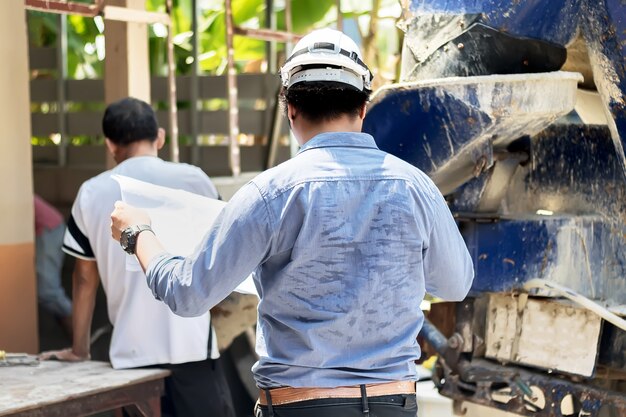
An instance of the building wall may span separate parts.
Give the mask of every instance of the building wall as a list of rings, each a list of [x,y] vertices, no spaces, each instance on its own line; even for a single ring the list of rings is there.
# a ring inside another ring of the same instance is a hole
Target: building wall
[[[36,284],[34,268],[34,236],[32,171],[30,139],[31,135],[29,103],[28,46],[24,0],[3,0],[0,6],[0,56],[6,60],[0,67],[0,142],[1,146],[0,159],[1,196],[0,201],[0,350],[11,352],[34,352],[38,351]]]

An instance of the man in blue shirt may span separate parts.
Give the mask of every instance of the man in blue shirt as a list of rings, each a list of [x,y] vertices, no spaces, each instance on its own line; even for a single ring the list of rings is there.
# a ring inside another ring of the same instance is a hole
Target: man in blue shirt
[[[128,253],[135,253],[147,275],[147,282],[155,297],[166,302],[175,313],[188,317],[204,313],[228,294],[253,271],[259,298],[256,350],[260,361],[252,368],[260,393],[257,417],[358,416],[416,416],[415,386],[416,374],[415,362],[421,354],[416,338],[424,319],[419,306],[426,292],[448,300],[463,300],[472,284],[473,269],[470,257],[444,199],[430,179],[418,169],[378,149],[371,135],[360,133],[371,86],[371,75],[353,41],[338,31],[327,29],[311,33],[299,42],[281,72],[284,104],[291,127],[302,148],[295,158],[265,172],[243,187],[230,201],[193,255],[185,259],[167,254],[156,236],[149,229],[150,220],[146,212],[118,202],[112,216],[112,232]]]

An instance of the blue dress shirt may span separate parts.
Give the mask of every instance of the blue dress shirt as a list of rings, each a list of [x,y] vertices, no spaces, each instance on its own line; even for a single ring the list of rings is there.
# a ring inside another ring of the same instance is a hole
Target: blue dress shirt
[[[257,385],[262,388],[283,386],[302,387],[330,387],[416,379],[415,361],[421,354],[416,338],[423,322],[420,304],[426,292],[450,301],[463,300],[473,280],[472,261],[454,220],[440,192],[426,175],[406,162],[379,150],[370,135],[359,133],[324,133],[309,140],[294,158],[261,174],[242,188],[230,201],[193,255],[185,258],[162,254],[151,262],[147,271],[147,281],[155,297],[166,302],[177,315],[190,316],[202,314],[223,299],[252,272],[259,295],[256,351],[260,358],[253,370]]]

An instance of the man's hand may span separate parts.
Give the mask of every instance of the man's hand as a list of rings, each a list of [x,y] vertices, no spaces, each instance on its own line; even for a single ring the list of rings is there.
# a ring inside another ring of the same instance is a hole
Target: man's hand
[[[49,351],[43,352],[38,355],[39,360],[57,360],[61,361],[74,362],[85,361],[90,359],[90,355],[84,356],[79,356],[73,352],[72,348],[65,348],[67,349]]]
[[[128,227],[141,224],[151,225],[151,220],[146,211],[129,205],[118,200],[115,204],[115,208],[111,215],[111,228],[112,236],[116,241],[120,241],[121,232]]]

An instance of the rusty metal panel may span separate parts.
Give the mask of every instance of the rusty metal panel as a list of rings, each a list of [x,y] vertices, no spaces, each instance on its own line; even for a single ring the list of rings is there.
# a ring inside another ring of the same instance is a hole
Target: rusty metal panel
[[[52,102],[57,100],[57,81],[54,79],[35,79],[30,81],[30,94],[31,102]]]
[[[55,113],[50,113],[46,114],[40,113],[31,113],[31,118],[32,136],[47,136],[54,132],[58,132],[58,120]]]
[[[102,120],[102,113],[98,112],[84,111],[85,112],[68,113],[66,114],[67,118],[67,134],[71,136],[78,135],[102,136],[102,130],[101,126]]]
[[[85,167],[100,168],[104,169],[106,166],[106,159],[107,149],[101,145],[83,145],[81,146],[69,146],[68,151],[67,160],[68,164],[77,167]]]
[[[262,98],[274,96],[278,93],[279,85],[279,80],[277,76],[273,74],[242,74],[237,76],[239,99]],[[200,87],[199,98],[203,99],[218,98],[226,98],[227,94],[226,81],[226,76],[213,76],[209,77],[199,77]]]
[[[279,90],[279,80],[275,74],[257,73],[253,74],[242,74],[238,76],[239,99],[269,99],[273,102]],[[71,79],[65,81],[67,92],[67,100],[75,102],[104,102],[104,83],[102,79],[89,79],[77,80]],[[226,80],[224,76],[202,76],[198,78],[200,85],[198,99],[227,99]],[[52,78],[31,79],[31,102],[51,102],[57,100],[57,80]],[[151,98],[153,102],[167,101],[168,95],[167,79],[163,77],[152,77],[151,82]],[[178,76],[176,80],[177,94],[177,101],[189,101],[191,97],[191,76]]]
[[[151,98],[153,102],[162,101],[166,102],[168,99],[168,81],[167,77],[152,77],[151,82]],[[176,93],[178,101],[186,101],[190,100],[191,78],[190,76],[176,76]]]
[[[66,100],[72,102],[104,102],[104,84],[103,80],[95,79],[86,79],[82,80],[66,80],[66,85],[67,93]]]
[[[598,316],[591,312],[563,301],[559,301],[528,297],[524,295],[516,296],[491,294],[487,313],[486,340],[486,357],[501,361],[521,364],[589,377],[593,375],[598,351],[602,321]]]
[[[31,46],[29,49],[29,66],[31,70],[52,69],[56,69],[57,65],[57,55],[56,48],[46,47],[35,47]]]

